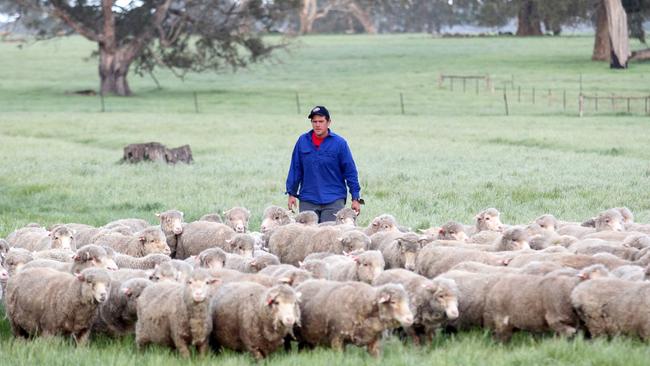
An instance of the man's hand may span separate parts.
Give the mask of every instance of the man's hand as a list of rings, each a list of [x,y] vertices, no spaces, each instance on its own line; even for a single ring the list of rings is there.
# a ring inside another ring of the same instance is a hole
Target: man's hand
[[[351,205],[351,209],[358,215],[356,216],[360,215],[361,203],[357,200],[352,200]]]
[[[293,196],[289,195],[288,200],[288,209],[293,212],[295,212],[293,208],[297,208],[297,198]]]

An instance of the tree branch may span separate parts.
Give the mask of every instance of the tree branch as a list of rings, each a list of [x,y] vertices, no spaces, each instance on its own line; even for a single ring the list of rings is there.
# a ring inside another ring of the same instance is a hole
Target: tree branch
[[[95,42],[102,42],[104,38],[93,29],[87,26],[82,22],[74,17],[65,1],[59,0],[51,0],[51,4],[53,8],[48,11],[50,13],[54,16],[62,20],[78,33],[88,39]],[[23,3],[25,2],[22,0],[17,0]]]
[[[172,0],[163,0],[156,8],[152,20],[143,31],[143,32],[136,37],[130,42],[121,47],[121,51],[124,52],[125,58],[128,60],[132,60],[139,55],[142,50],[149,42],[153,37],[156,31],[160,26],[162,22],[165,18],[171,4]]]
[[[115,17],[112,11],[112,8],[115,0],[102,0],[102,6],[103,28],[103,45],[106,50],[111,53],[115,51],[116,47]]]
[[[629,60],[639,61],[642,60],[650,60],[650,48],[642,50],[634,51],[633,51],[631,56]]]

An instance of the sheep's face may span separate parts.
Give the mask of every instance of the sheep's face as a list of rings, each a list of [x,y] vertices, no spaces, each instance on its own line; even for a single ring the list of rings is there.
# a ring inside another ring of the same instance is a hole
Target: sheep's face
[[[415,264],[418,252],[420,248],[420,244],[416,241],[412,241],[404,238],[397,239],[397,245],[399,249],[400,255],[405,269],[413,271],[415,268]]]
[[[13,252],[17,250],[12,248],[7,254],[4,262],[4,266],[7,270],[9,275],[13,275],[22,269],[24,265],[33,259],[32,254],[25,250],[24,253],[20,253],[23,255],[16,255],[18,254]]]
[[[616,209],[620,212],[621,216],[622,215],[624,225],[625,224],[629,224],[634,223],[634,216],[630,209],[626,207],[620,207]]]
[[[276,329],[281,326],[287,329],[291,329],[294,325],[299,324],[300,320],[300,308],[299,310],[300,293],[295,291],[286,285],[279,285],[268,290],[265,297],[263,306],[267,308],[271,315],[273,325]]]
[[[582,280],[589,280],[593,279],[609,277],[610,273],[608,269],[602,265],[598,264],[584,268],[576,275]]]
[[[156,232],[148,232],[143,235],[140,235],[138,239],[143,247],[143,251],[145,255],[153,253],[161,253],[167,255],[171,255],[171,250],[166,241],[166,239],[162,231],[160,230]]]
[[[308,280],[313,279],[313,277],[311,273],[305,270],[293,270],[278,280],[280,282],[286,284],[290,286],[295,287]]]
[[[144,289],[152,283],[151,281],[144,279],[138,278],[128,280],[121,285],[120,290],[121,294],[127,298],[126,317],[132,321],[136,320],[137,316],[137,301],[141,294]]]
[[[343,251],[347,253],[366,250],[370,245],[371,241],[369,237],[361,232],[353,231],[344,232],[342,237],[338,239],[342,245]]]
[[[204,267],[205,267],[212,270],[219,270],[224,268],[225,264],[225,258],[217,257],[218,256],[213,256],[209,258],[203,263],[205,263]]]
[[[482,231],[486,230],[493,231],[502,231],[503,225],[500,220],[500,213],[495,209],[488,209],[475,216],[476,221],[476,225],[477,231]]]
[[[595,222],[596,231],[624,231],[623,217],[618,211],[614,210],[609,210],[600,214],[596,217]]]
[[[461,224],[455,223],[447,223],[440,228],[438,232],[438,239],[443,240],[467,241],[468,237],[463,228]]]
[[[405,327],[412,326],[414,319],[414,315],[410,308],[410,304],[406,293],[401,285],[384,285],[377,290],[377,301],[379,308],[379,314],[380,318],[385,320],[394,321]]]
[[[159,265],[156,265],[153,272],[150,276],[149,279],[154,282],[162,282],[166,281],[173,282],[178,282],[180,277],[180,272],[170,263],[166,262]]]
[[[383,257],[380,253],[373,253],[371,252],[366,252],[359,255],[353,257],[357,267],[357,274],[359,281],[371,284],[382,272],[384,270],[385,264]]]
[[[557,221],[554,216],[550,215],[543,215],[536,219],[534,223],[538,225],[541,230],[544,230],[548,232],[555,232],[557,227]]]
[[[250,213],[247,209],[240,207],[236,207],[224,212],[225,221],[227,225],[231,227],[235,232],[240,233],[245,233],[248,229],[248,224],[250,217]]]
[[[108,299],[110,291],[110,278],[107,273],[97,269],[88,269],[74,275],[82,282],[82,296],[85,298],[92,298],[97,303],[102,303]]]
[[[237,234],[231,239],[226,241],[230,248],[230,252],[236,254],[240,255],[246,258],[253,258],[253,255],[255,242],[254,238],[249,235],[245,234]]]
[[[186,291],[190,292],[192,300],[196,303],[204,302],[208,297],[210,290],[211,286],[217,282],[218,282],[218,279],[202,275],[198,276],[195,273],[186,280]]]
[[[430,307],[434,312],[436,314],[444,314],[448,319],[452,320],[458,318],[459,314],[458,307],[458,299],[456,285],[450,280],[435,280],[431,283],[423,285],[429,293],[429,303]]]
[[[165,212],[156,214],[160,221],[161,228],[164,233],[168,233],[176,235],[182,234],[183,230],[183,212],[175,210],[170,210]]]
[[[60,227],[55,230],[48,235],[51,237],[51,249],[59,249],[76,250],[76,247],[73,241],[74,231],[69,229],[65,227]]]
[[[6,282],[9,278],[9,272],[4,268],[0,267],[0,282]]]
[[[276,206],[275,207],[271,207],[265,210],[264,216],[259,230],[263,233],[267,233],[280,226],[288,224],[294,221],[289,211]]]
[[[357,216],[355,211],[349,208],[343,208],[336,213],[336,224],[339,225],[343,225],[356,226],[356,222]]]

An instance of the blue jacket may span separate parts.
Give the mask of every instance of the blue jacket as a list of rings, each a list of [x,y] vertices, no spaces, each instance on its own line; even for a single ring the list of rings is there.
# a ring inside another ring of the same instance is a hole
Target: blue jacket
[[[346,182],[353,200],[360,199],[360,188],[356,166],[346,140],[330,131],[328,135],[317,150],[312,141],[313,129],[299,137],[294,148],[286,184],[286,193],[299,198],[300,200],[320,205],[328,204],[340,199],[347,199]]]

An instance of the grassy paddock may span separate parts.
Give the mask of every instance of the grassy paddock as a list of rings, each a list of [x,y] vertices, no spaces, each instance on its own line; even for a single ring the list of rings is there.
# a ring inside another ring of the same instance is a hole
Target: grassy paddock
[[[68,95],[64,92],[97,87],[96,62],[83,60],[94,46],[78,38],[29,45],[20,51],[14,45],[0,44],[0,132],[0,237],[27,223],[81,222],[98,225],[117,218],[140,217],[155,223],[154,212],[178,207],[190,221],[205,213],[243,204],[253,212],[251,228],[259,228],[261,211],[269,204],[285,205],[284,184],[290,154],[297,135],[309,128],[304,116],[309,105],[326,104],[334,115],[333,129],[348,139],[359,168],[365,206],[360,220],[363,225],[379,213],[393,213],[402,224],[419,229],[452,219],[469,222],[477,211],[492,206],[499,208],[506,223],[524,223],[546,212],[568,220],[580,220],[610,206],[627,205],[641,223],[650,221],[650,151],[647,147],[649,118],[640,114],[626,115],[603,108],[580,120],[572,113],[522,103],[513,107],[513,115],[504,117],[499,93],[477,97],[459,90],[436,89],[438,73],[490,73],[499,84],[512,79],[519,85],[577,90],[578,75],[582,72],[585,90],[649,95],[650,64],[632,64],[628,71],[610,71],[605,64],[589,62],[591,37],[547,38],[434,39],[419,35],[394,36],[327,36],[302,38],[273,62],[234,74],[189,75],[183,83],[164,72],[158,75],[164,89],[156,90],[152,80],[130,76],[135,98],[106,98],[108,113],[98,113],[98,98]],[[632,339],[586,341],[580,338],[571,341],[521,334],[510,345],[496,345],[484,331],[438,337],[432,346],[418,349],[392,338],[387,343],[383,360],[392,364],[647,364],[648,346]],[[81,350],[60,339],[13,340],[6,320],[0,321],[0,353],[4,364],[56,363],[65,364],[177,364],[177,356],[159,348],[137,353],[131,338],[118,341],[101,339]],[[172,146],[190,143],[197,163],[172,167],[157,164],[119,165],[123,145],[154,140]],[[273,355],[269,364],[346,364],[375,363],[359,349],[350,348],[342,355],[325,350]],[[249,356],[227,353],[191,363],[245,364],[251,362]],[[201,114],[193,113],[192,92],[199,91]],[[399,91],[406,95],[407,115],[399,115]],[[302,114],[296,115],[295,90],[300,91]]]

